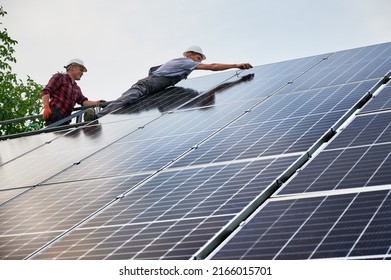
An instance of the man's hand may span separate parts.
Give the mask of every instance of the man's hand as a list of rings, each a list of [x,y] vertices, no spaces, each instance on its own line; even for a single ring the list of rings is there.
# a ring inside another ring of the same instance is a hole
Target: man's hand
[[[97,100],[96,102],[96,106],[98,107],[102,107],[101,106],[102,103],[106,103],[106,101],[104,100]]]
[[[238,64],[237,68],[244,70],[245,69],[249,69],[253,67],[251,64],[247,63],[241,63],[243,64]]]
[[[49,119],[52,113],[50,108],[49,106],[45,106],[43,112],[43,117],[45,120]]]
[[[220,71],[229,69],[238,68],[243,70],[252,68],[252,65],[248,63],[234,64],[223,64],[219,63],[205,64],[201,63],[197,65],[195,69],[200,70],[205,70]]]

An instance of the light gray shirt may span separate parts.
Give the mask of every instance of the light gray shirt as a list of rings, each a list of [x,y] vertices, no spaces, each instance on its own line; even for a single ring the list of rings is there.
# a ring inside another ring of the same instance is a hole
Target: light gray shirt
[[[184,57],[179,58],[173,59],[165,63],[152,73],[154,74],[152,75],[170,77],[179,76],[183,79],[186,79],[189,74],[200,64],[200,62],[192,61],[194,60]]]

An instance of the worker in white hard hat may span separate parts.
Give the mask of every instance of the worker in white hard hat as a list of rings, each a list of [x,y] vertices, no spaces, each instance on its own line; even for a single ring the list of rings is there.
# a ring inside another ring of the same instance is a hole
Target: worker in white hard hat
[[[151,68],[149,76],[140,80],[120,96],[117,100],[113,101],[96,115],[94,110],[87,110],[83,117],[87,121],[94,120],[118,109],[140,98],[141,96],[158,92],[170,86],[174,85],[183,79],[186,79],[189,74],[194,70],[205,70],[220,71],[234,68],[243,69],[248,69],[253,67],[249,63],[233,64],[223,64],[219,63],[207,64],[201,62],[207,58],[199,46],[192,46],[184,51],[183,55],[184,57],[173,59],[157,67]]]
[[[49,125],[58,121],[71,115],[75,105],[77,103],[83,106],[88,106],[93,105],[98,106],[105,100],[89,101],[88,98],[83,95],[81,90],[76,81],[80,80],[83,75],[87,70],[82,60],[76,58],[69,61],[64,67],[66,69],[66,73],[57,73],[51,78],[46,86],[41,93],[43,105],[43,117],[46,121],[46,125]],[[70,120],[65,123],[65,124],[69,124]]]

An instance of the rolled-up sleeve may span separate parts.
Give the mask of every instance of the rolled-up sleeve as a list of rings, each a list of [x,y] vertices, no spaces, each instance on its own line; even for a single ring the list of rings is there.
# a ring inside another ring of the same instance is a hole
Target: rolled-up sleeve
[[[58,88],[61,83],[62,76],[58,73],[54,75],[53,75],[51,79],[50,79],[48,83],[42,91],[41,94],[41,96],[48,95],[46,94],[52,95],[56,88]]]

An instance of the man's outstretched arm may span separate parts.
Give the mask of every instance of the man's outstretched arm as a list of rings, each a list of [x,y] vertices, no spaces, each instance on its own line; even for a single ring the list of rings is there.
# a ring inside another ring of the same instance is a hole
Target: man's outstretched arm
[[[219,71],[236,68],[244,70],[244,69],[248,69],[252,68],[252,65],[248,63],[234,64],[222,64],[218,63],[206,64],[201,63],[194,69],[200,70],[204,70]]]

